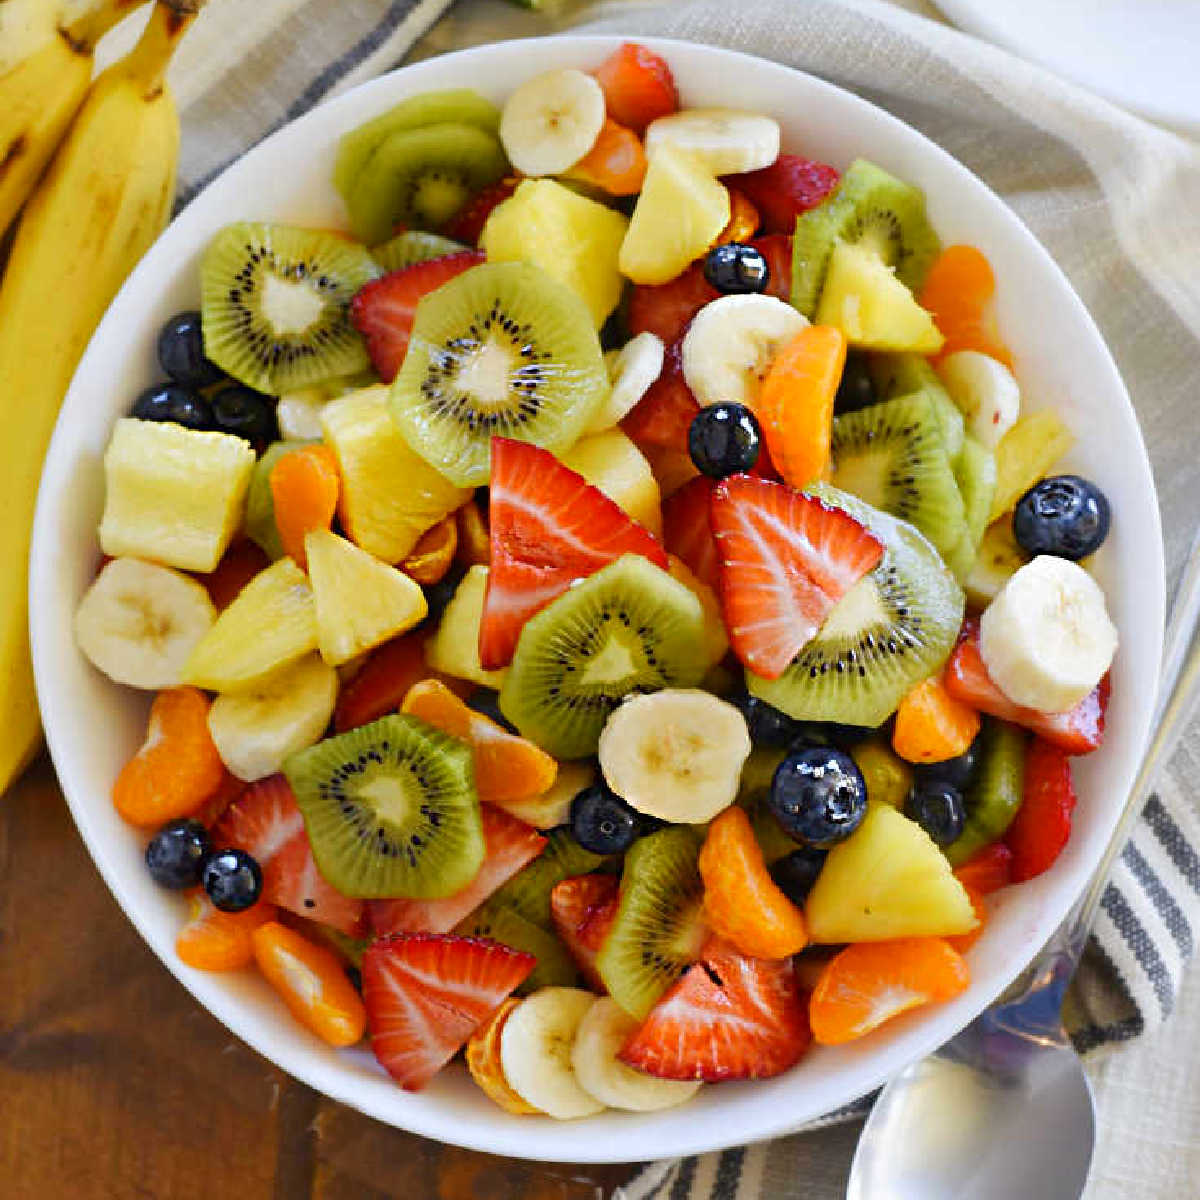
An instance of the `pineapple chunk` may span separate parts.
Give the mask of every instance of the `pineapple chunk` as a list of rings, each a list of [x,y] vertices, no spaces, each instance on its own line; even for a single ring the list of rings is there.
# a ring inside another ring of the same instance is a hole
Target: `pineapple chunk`
[[[571,803],[575,796],[595,782],[597,774],[595,764],[589,760],[561,761],[555,781],[545,793],[536,797],[517,800],[492,800],[494,804],[519,820],[540,830],[552,829],[568,823]]]
[[[259,573],[243,588],[193,650],[183,671],[183,683],[218,692],[245,692],[259,687],[277,671],[316,649],[318,638],[314,599],[307,577],[290,557],[284,557]]]
[[[425,643],[425,658],[428,666],[436,671],[498,690],[506,679],[508,668],[491,671],[484,670],[480,663],[478,641],[488,575],[487,566],[475,565],[468,570],[443,614],[438,629]]]
[[[988,527],[981,540],[972,566],[963,583],[968,604],[979,610],[985,609],[996,596],[1015,572],[1030,560],[1017,543],[1013,533],[1011,519],[1001,518]]]
[[[642,189],[620,250],[619,263],[621,272],[636,284],[660,284],[670,281],[710,248],[730,220],[729,192],[694,155],[669,144],[659,147],[651,157]]]
[[[863,776],[867,787],[868,803],[873,804],[885,804],[902,811],[912,786],[914,776],[911,766],[880,741],[868,740],[855,745],[849,752]]]
[[[325,440],[337,458],[342,484],[338,513],[350,539],[369,554],[388,563],[399,563],[410,553],[422,534],[472,497],[472,491],[454,486],[410,448],[390,415],[387,386],[375,385],[329,402],[320,413]]]
[[[118,419],[104,457],[106,496],[99,534],[102,551],[112,557],[132,556],[187,570],[209,572],[216,567],[238,528],[242,518],[244,500],[255,462],[255,452],[244,439],[226,434],[196,431],[172,423],[123,418]]]
[[[620,429],[611,429],[581,439],[561,457],[561,461],[614,501],[628,516],[642,525],[657,538],[662,536],[661,493],[650,464],[637,447]]]
[[[979,924],[969,897],[935,842],[915,823],[887,804],[871,804],[861,826],[848,839],[832,848],[805,905],[805,915],[813,942],[826,943],[877,941],[904,937],[945,936],[968,932]]]
[[[1072,446],[1074,439],[1071,432],[1052,410],[1043,410],[1021,418],[1004,434],[996,448],[996,487],[988,520],[992,521],[1010,510],[1027,490],[1047,475],[1057,462]]]
[[[305,550],[315,602],[319,652],[326,662],[335,667],[407,630],[422,620],[428,611],[423,589],[404,573],[370,556],[352,543],[328,530],[313,530],[305,536]]]
[[[703,635],[704,660],[709,667],[719,663],[730,649],[721,608],[715,591],[696,576],[684,562],[673,555],[668,555],[668,570],[672,577],[689,589],[700,602],[704,618]]]
[[[624,284],[618,266],[618,254],[628,226],[627,217],[550,179],[524,180],[512,196],[493,210],[482,232],[480,243],[490,262],[522,261],[534,264],[572,289],[586,302],[598,329],[619,303]]]
[[[930,314],[918,304],[910,291],[874,251],[859,243],[839,243],[833,251],[814,322],[839,327],[852,345],[872,350],[933,354],[940,350],[944,341]]]

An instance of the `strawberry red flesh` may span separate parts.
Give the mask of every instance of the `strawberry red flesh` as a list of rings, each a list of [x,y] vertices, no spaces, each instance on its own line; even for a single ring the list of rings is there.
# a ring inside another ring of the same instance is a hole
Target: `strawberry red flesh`
[[[357,674],[341,688],[334,718],[335,729],[340,733],[371,722],[398,709],[412,685],[428,677],[430,672],[425,663],[421,636],[409,634],[391,640],[372,652]]]
[[[464,271],[485,261],[485,255],[476,251],[463,251],[391,272],[367,284],[355,295],[350,307],[350,320],[364,337],[372,364],[383,382],[391,382],[401,368],[409,343],[418,305],[421,299]]]
[[[954,870],[954,874],[964,884],[983,894],[990,894],[1007,886],[1012,882],[1012,852],[1004,842],[997,842],[985,847]]]
[[[552,918],[557,932],[591,987],[600,992],[605,992],[606,988],[596,967],[596,958],[615,919],[619,903],[619,881],[615,875],[592,874],[564,879],[552,889],[550,902]]]
[[[692,420],[700,412],[700,406],[683,377],[681,340],[667,346],[661,374],[621,423],[622,431],[639,446],[653,446],[687,453],[688,433]]]
[[[1062,749],[1040,738],[1035,738],[1026,753],[1022,804],[1004,838],[1012,853],[1011,874],[1014,883],[1034,878],[1049,869],[1057,859],[1069,839],[1076,799],[1069,759]]]
[[[740,474],[721,481],[713,490],[710,517],[720,560],[720,594],[729,641],[742,664],[763,678],[778,678],[802,647],[809,642],[847,591],[877,565],[883,553],[883,543],[848,514],[783,485]]]
[[[376,940],[364,954],[361,971],[363,998],[373,1049],[379,1062],[403,1088],[418,1091],[458,1052],[472,1034],[536,966],[536,957],[487,940],[431,934],[400,934]]]
[[[616,123],[641,132],[651,122],[678,109],[678,95],[670,69],[664,59],[641,44],[626,42],[597,68],[595,75],[605,96],[607,113]]]
[[[623,1062],[659,1078],[710,1081],[768,1078],[779,1074],[797,1063],[811,1042],[805,993],[800,988],[791,960],[770,961],[746,957],[716,938],[707,943],[698,962],[692,965],[661,999],[618,1054]]]
[[[482,190],[454,217],[445,230],[445,236],[472,246],[477,245],[484,226],[492,211],[513,194],[520,180],[514,177],[508,177]]]
[[[710,518],[711,498],[715,483],[707,477],[699,476],[686,484],[663,502],[663,539],[667,551],[677,557],[703,582],[715,590],[719,588],[720,564]]]
[[[781,154],[772,165],[757,171],[728,177],[723,182],[743,192],[758,210],[765,230],[769,233],[790,234],[794,232],[796,219],[802,213],[820,204],[836,186],[840,177],[836,169],[823,163],[788,154]]]

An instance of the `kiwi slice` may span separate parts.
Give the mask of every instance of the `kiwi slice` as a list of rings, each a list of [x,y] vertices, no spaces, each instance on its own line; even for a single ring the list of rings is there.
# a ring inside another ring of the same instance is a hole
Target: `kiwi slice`
[[[500,179],[510,168],[497,136],[476,127],[457,123],[443,123],[392,133],[378,146],[357,175],[346,199],[352,230],[359,239],[372,246],[390,239],[397,226],[436,231],[458,214],[474,194]]]
[[[962,413],[953,401],[933,366],[926,357],[913,353],[873,353],[868,356],[868,369],[880,400],[888,400],[922,390],[932,402],[940,425],[944,447],[952,463],[956,462],[961,451],[965,432],[965,421]]]
[[[318,743],[287,758],[283,768],[301,809],[317,868],[331,885],[348,897],[441,899],[462,889],[475,877],[483,861],[485,846],[469,746],[410,716],[392,715]]]
[[[463,244],[439,235],[417,231],[406,231],[370,251],[371,255],[384,271],[390,272],[405,269],[416,264],[463,251],[469,248]]]
[[[380,116],[358,127],[341,138],[333,172],[334,184],[347,200],[363,167],[376,149],[394,133],[436,124],[453,123],[472,126],[493,134],[497,134],[500,118],[499,108],[474,91],[467,88],[418,94],[403,101]]]
[[[552,929],[550,894],[554,886],[565,879],[589,873],[606,864],[608,860],[581,847],[566,827],[549,831],[546,845],[541,854],[497,890],[488,902],[510,909],[526,920],[544,929]]]
[[[364,370],[371,365],[363,341],[348,319],[349,304],[357,291],[381,272],[365,248],[344,238],[318,231],[260,223],[238,223],[226,227],[210,242],[201,263],[202,319],[205,354],[228,374],[251,387],[273,395]]]
[[[944,557],[966,534],[964,507],[942,440],[939,423],[927,393],[917,392],[836,417],[833,423],[832,446],[833,469],[831,481],[837,487],[917,527]]]
[[[285,554],[275,520],[273,497],[269,482],[271,472],[277,462],[286,454],[304,446],[314,444],[312,440],[296,440],[276,441],[267,447],[255,464],[246,494],[244,526],[244,533],[261,548],[273,562],[281,558]]]
[[[995,454],[969,435],[964,440],[962,450],[954,464],[954,474],[963,502],[965,520],[972,547],[972,559],[985,533],[996,488],[997,476]]]
[[[985,718],[976,773],[965,795],[966,820],[962,834],[944,850],[954,867],[964,863],[981,849],[1004,836],[1022,803],[1024,766],[1027,738],[1024,731],[1003,721]]]
[[[926,218],[924,194],[917,188],[904,183],[874,164],[860,159],[853,163],[830,198],[797,217],[793,246],[791,303],[811,319],[816,310],[833,248],[838,241],[865,244],[876,250],[889,266],[893,266],[899,279],[915,292],[921,285],[932,262],[940,250],[940,241]]]
[[[614,921],[596,960],[596,968],[611,997],[630,1015],[642,1021],[665,991],[699,955],[704,936],[702,916],[703,885],[698,866],[701,839],[690,829],[676,825],[641,838],[627,852],[621,879],[619,905]]]
[[[749,691],[799,720],[836,722],[851,725],[877,727],[892,714],[911,687],[940,668],[954,646],[962,621],[965,600],[959,586],[927,539],[912,526],[828,484],[816,484],[807,490],[829,505],[843,509],[877,535],[886,547],[879,565],[844,596],[815,637],[801,651],[779,680],[766,680],[747,672]]]
[[[525,624],[500,695],[500,710],[524,735],[558,758],[577,758],[595,753],[605,721],[622,699],[631,693],[697,685],[705,672],[702,644],[704,615],[698,600],[688,588],[639,555],[625,555],[562,594]]]
[[[537,960],[535,968],[517,989],[518,994],[526,994],[548,986],[578,986],[578,973],[574,962],[556,934],[529,920],[492,898],[461,922],[454,932],[461,935],[485,938],[534,955]]]
[[[453,483],[469,488],[488,483],[490,468],[490,442],[493,435],[510,437],[562,452],[575,442],[609,391],[609,380],[591,315],[584,301],[575,292],[536,267],[522,263],[491,263],[468,269],[420,301],[407,354],[392,389],[392,410],[410,446]]]

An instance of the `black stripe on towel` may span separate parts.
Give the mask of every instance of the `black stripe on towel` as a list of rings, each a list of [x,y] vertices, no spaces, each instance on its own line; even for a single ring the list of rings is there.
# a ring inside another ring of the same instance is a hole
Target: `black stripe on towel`
[[[1140,1036],[1144,1032],[1145,1024],[1143,1016],[1139,1013],[1106,1026],[1090,1025],[1078,1030],[1071,1039],[1077,1052],[1082,1055],[1097,1047],[1108,1043],[1129,1041]]]
[[[1143,817],[1176,866],[1194,891],[1200,894],[1200,860],[1157,795],[1151,795],[1143,811]]]
[[[1174,1000],[1174,987],[1164,964],[1153,942],[1118,888],[1110,883],[1104,894],[1101,905],[1127,944],[1152,985],[1164,1017],[1172,1011]]]
[[[1158,912],[1184,958],[1190,958],[1194,948],[1192,931],[1189,923],[1174,899],[1134,844],[1130,842],[1126,845],[1122,854],[1123,861],[1145,892]]]
[[[669,1200],[688,1200],[697,1167],[697,1159],[693,1157],[682,1159],[679,1170],[669,1195]]]
[[[745,1148],[736,1148],[722,1153],[718,1168],[712,1193],[712,1200],[734,1200],[737,1191],[745,1155]]]

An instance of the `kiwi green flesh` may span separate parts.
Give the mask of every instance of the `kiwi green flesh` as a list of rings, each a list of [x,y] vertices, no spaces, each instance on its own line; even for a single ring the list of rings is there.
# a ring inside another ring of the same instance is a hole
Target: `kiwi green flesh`
[[[525,736],[558,758],[580,758],[595,752],[606,720],[622,699],[632,693],[698,685],[706,669],[701,653],[704,613],[693,592],[644,558],[626,554],[565,592],[525,624],[500,695],[500,711]]]
[[[610,860],[582,848],[566,828],[559,828],[548,832],[546,845],[541,854],[499,888],[489,900],[490,904],[512,910],[527,921],[547,930],[553,930],[550,900],[552,888],[565,879],[589,873],[605,865]]]
[[[607,395],[610,384],[588,306],[572,290],[529,263],[487,263],[464,272],[420,300],[405,361],[391,389],[391,408],[403,435],[414,450],[457,486],[476,487],[489,482],[491,437],[503,436],[562,452],[575,442]]]
[[[377,147],[359,173],[346,200],[354,235],[371,247],[390,239],[397,225],[435,232],[461,211],[474,194],[501,178],[509,167],[499,140],[492,134],[468,125],[446,123],[392,133]]]
[[[638,1020],[643,1020],[662,995],[699,955],[704,934],[702,918],[703,885],[697,864],[701,842],[696,833],[685,827],[670,827],[638,840],[626,854],[617,913],[596,960],[596,968],[610,995],[622,1009]]]
[[[485,938],[533,955],[537,961],[535,968],[516,990],[523,995],[548,986],[577,986],[578,973],[574,962],[556,934],[530,921],[512,909],[491,899],[461,922],[454,932],[460,935]]]
[[[798,216],[793,243],[791,303],[810,319],[816,310],[833,248],[838,241],[862,243],[874,249],[912,291],[918,290],[941,245],[926,217],[924,193],[865,160],[855,160],[833,193],[821,204]]]
[[[962,450],[954,464],[954,474],[963,502],[965,520],[973,549],[977,549],[986,530],[997,483],[997,467],[994,453],[969,435],[964,440]]]
[[[748,690],[797,719],[877,727],[892,714],[910,688],[942,667],[954,646],[962,621],[964,605],[963,592],[928,540],[912,526],[828,484],[814,484],[808,491],[829,505],[843,509],[878,536],[886,548],[879,564],[840,601],[816,636],[802,650],[780,678],[768,681],[747,671]]]
[[[943,556],[957,546],[967,529],[962,501],[942,439],[941,428],[928,394],[918,391],[834,418],[832,438],[832,484],[917,527]]]
[[[416,264],[457,253],[467,249],[465,245],[440,235],[416,231],[406,231],[371,250],[371,255],[384,271],[390,272],[405,269]]]
[[[953,866],[959,866],[980,850],[1004,836],[1022,802],[1024,767],[1027,738],[1023,730],[1004,722],[985,717],[978,768],[965,796],[966,820],[963,833],[944,850]]]
[[[451,123],[473,126],[493,134],[497,134],[500,118],[499,108],[474,91],[467,88],[418,94],[401,102],[380,116],[352,130],[341,139],[333,173],[334,184],[347,200],[362,168],[377,148],[392,134],[429,125]]]
[[[410,716],[393,715],[320,742],[287,758],[283,769],[302,813],[317,867],[333,887],[350,897],[434,899],[455,894],[474,878],[483,862],[484,842],[470,749],[466,744]]]
[[[924,392],[932,402],[940,425],[944,446],[952,464],[956,461],[961,451],[965,430],[964,417],[949,395],[929,360],[915,353],[873,353],[868,356],[868,369],[880,400],[887,400],[920,391]]]
[[[243,529],[246,535],[259,546],[272,562],[282,558],[285,553],[274,516],[274,502],[269,482],[271,472],[280,458],[294,450],[313,444],[312,440],[296,440],[276,441],[267,447],[255,464],[246,495]]]
[[[349,322],[349,304],[358,290],[381,272],[364,247],[324,232],[263,223],[240,223],[224,227],[209,244],[201,263],[202,319],[206,355],[232,377],[253,388],[272,395],[362,371],[371,365],[362,338]]]

